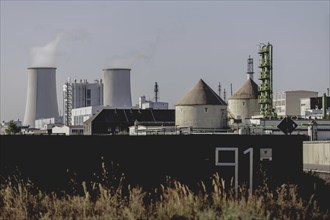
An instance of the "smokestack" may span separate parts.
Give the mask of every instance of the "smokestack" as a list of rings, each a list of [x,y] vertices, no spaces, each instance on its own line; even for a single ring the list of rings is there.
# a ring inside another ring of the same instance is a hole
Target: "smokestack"
[[[59,116],[58,109],[57,97],[56,88],[56,68],[50,67],[35,67],[31,68],[28,68],[28,76],[27,97],[25,113],[23,125],[28,125],[32,128],[34,128],[36,119],[46,118],[57,117]]]
[[[131,95],[130,72],[131,69],[117,68],[113,68],[111,69],[104,69],[104,103],[103,101],[104,106],[109,106],[119,108],[128,108],[132,107]]]

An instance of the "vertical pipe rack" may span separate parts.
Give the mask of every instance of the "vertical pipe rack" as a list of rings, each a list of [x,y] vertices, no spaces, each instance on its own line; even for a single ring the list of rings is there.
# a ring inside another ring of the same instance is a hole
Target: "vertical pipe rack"
[[[268,45],[262,44],[259,49],[260,59],[259,67],[260,69],[260,75],[259,79],[261,82],[259,86],[259,92],[258,101],[260,105],[260,114],[266,117],[269,116],[271,117],[275,115],[275,113],[273,107],[272,99],[273,93],[273,47],[270,43],[266,44]]]

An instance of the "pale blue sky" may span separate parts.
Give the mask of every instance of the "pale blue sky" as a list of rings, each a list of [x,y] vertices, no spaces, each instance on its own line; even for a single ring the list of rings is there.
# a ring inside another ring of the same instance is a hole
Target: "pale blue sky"
[[[62,113],[62,85],[68,77],[92,81],[103,76],[102,68],[111,67],[126,67],[128,61],[136,58],[131,71],[132,101],[136,105],[139,96],[144,95],[153,99],[153,84],[158,81],[161,101],[168,101],[171,108],[201,78],[216,91],[219,81],[227,91],[227,99],[230,95],[230,83],[232,83],[234,92],[246,81],[246,60],[250,54],[254,60],[255,80],[259,85],[258,74],[258,44],[270,42],[274,49],[274,91],[297,90],[309,90],[318,91],[320,95],[330,86],[329,57],[329,1],[69,1],[1,1],[1,120],[19,119],[23,120],[25,108],[27,84],[27,69],[32,63],[30,50],[35,47],[41,47],[53,41],[61,33],[62,37],[56,47],[57,89],[59,107]]]

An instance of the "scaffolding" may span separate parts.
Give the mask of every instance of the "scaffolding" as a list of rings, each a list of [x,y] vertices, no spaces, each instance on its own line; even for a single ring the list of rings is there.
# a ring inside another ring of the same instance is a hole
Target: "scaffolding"
[[[260,107],[260,114],[264,116],[265,117],[271,117],[275,116],[275,112],[274,112],[272,100],[273,92],[273,47],[269,42],[267,45],[263,44],[259,46],[260,61],[259,65],[260,71],[260,75],[259,79],[261,82],[258,88],[259,92],[258,103],[259,101]]]

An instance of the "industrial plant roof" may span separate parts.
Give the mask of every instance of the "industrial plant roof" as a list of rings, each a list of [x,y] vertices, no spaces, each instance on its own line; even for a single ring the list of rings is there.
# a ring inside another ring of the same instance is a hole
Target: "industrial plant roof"
[[[248,79],[237,92],[233,93],[235,94],[228,99],[258,99],[258,86],[252,79]]]
[[[184,105],[228,105],[207,85],[201,78],[196,85],[175,105],[181,106]]]

